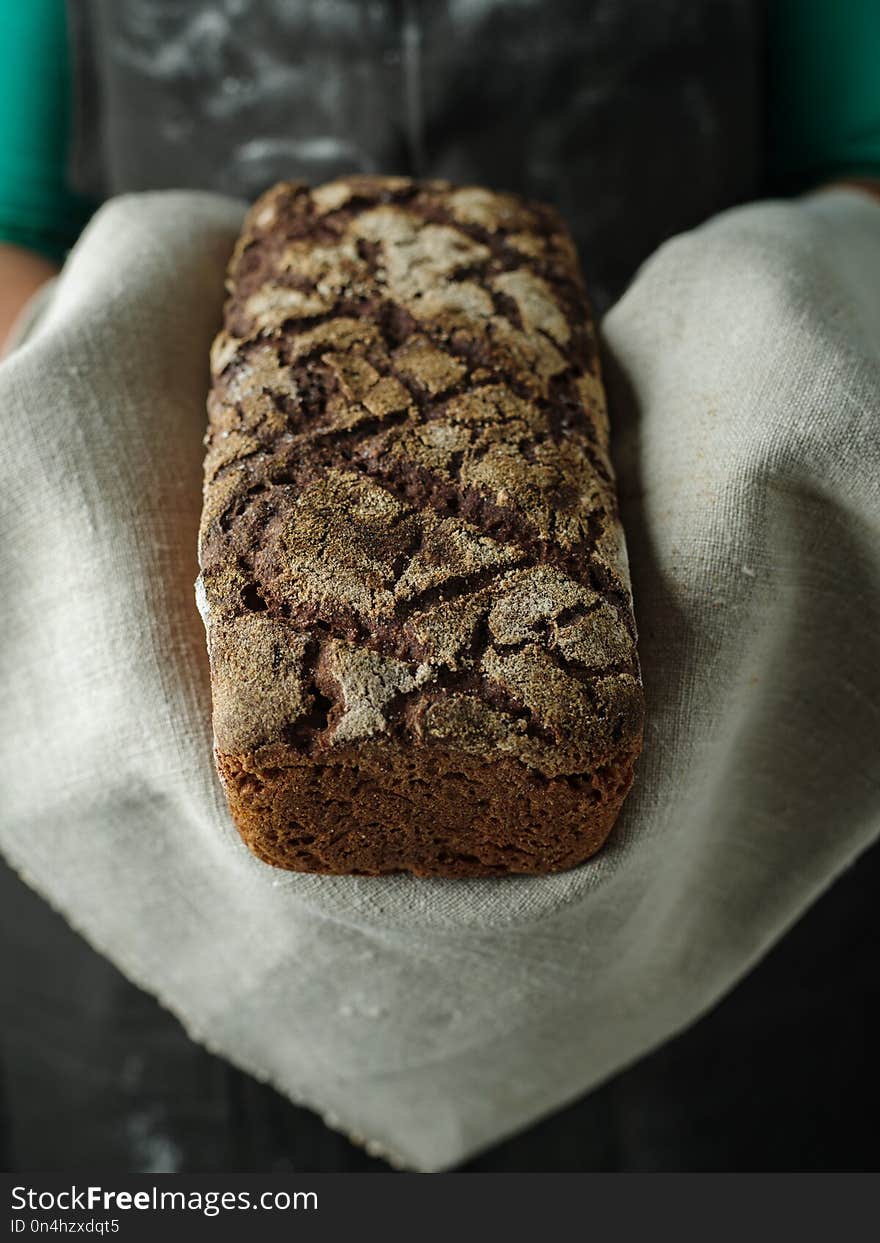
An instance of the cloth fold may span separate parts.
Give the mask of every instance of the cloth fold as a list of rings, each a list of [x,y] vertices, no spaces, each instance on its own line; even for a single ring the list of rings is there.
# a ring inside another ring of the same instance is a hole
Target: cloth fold
[[[661,247],[603,323],[614,448],[629,549],[648,705],[647,738],[634,789],[608,845],[584,867],[553,877],[463,881],[315,877],[281,873],[258,862],[238,840],[212,767],[208,659],[193,592],[209,343],[220,321],[224,270],[243,207],[219,196],[176,192],[125,197],[108,204],[87,228],[40,317],[0,369],[4,448],[0,470],[2,848],[10,863],[97,948],[178,1016],[191,1035],[392,1160],[424,1170],[443,1169],[570,1100],[687,1025],[729,989],[879,831],[880,703],[880,206],[854,190],[736,209]]]

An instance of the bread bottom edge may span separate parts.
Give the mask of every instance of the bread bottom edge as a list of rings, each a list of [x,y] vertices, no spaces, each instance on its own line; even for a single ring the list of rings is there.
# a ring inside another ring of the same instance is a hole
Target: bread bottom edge
[[[234,822],[247,846],[266,863],[288,870],[323,874],[376,876],[404,872],[423,877],[467,877],[560,872],[581,864],[604,845],[632,783],[638,751],[629,751],[602,763],[590,774],[546,778],[514,759],[502,758],[490,763],[432,748],[418,748],[403,753],[376,745],[327,762],[295,755],[289,765],[257,763],[255,755],[215,753]]]

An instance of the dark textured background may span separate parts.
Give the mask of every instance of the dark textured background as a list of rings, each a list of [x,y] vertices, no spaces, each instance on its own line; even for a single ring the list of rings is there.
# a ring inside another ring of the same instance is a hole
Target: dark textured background
[[[463,1168],[480,1171],[877,1170],[880,1159],[876,1120],[880,1099],[876,1052],[880,1044],[880,980],[876,910],[880,879],[880,847],[875,847],[833,887],[747,979],[699,1024],[580,1101],[480,1156]],[[6,1170],[158,1172],[387,1170],[304,1110],[190,1042],[175,1020],[89,948],[9,871],[0,870],[0,994],[3,1004],[0,1092],[0,1166]]]
[[[77,189],[91,196],[167,187],[207,189],[251,199],[276,180],[300,177],[314,184],[350,172],[400,173],[516,191],[558,207],[576,238],[595,305],[602,311],[660,241],[755,193],[761,168],[763,29],[756,0],[512,0],[190,0],[67,0],[73,21],[78,108],[72,171]]]

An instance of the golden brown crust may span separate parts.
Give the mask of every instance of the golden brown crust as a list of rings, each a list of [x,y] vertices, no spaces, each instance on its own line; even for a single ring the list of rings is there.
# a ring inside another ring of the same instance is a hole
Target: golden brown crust
[[[210,640],[217,759],[235,820],[255,853],[280,866],[316,871],[463,875],[556,870],[580,862],[602,844],[629,786],[641,742],[643,707],[628,579],[608,447],[608,426],[592,325],[571,241],[555,212],[505,195],[396,178],[350,178],[315,189],[285,182],[253,206],[231,262],[225,327],[213,345],[199,593]]]

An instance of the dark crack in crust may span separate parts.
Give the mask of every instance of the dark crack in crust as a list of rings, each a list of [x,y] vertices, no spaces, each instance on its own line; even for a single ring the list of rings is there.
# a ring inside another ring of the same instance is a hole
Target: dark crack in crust
[[[595,335],[572,241],[553,210],[486,190],[396,178],[357,177],[318,187],[282,182],[252,206],[230,264],[225,324],[212,349],[199,591],[211,656],[217,762],[234,818],[248,846],[269,863],[296,870],[372,874],[397,871],[455,876],[558,871],[583,861],[604,842],[630,786],[642,739],[643,703],[625,551],[619,522]]]

